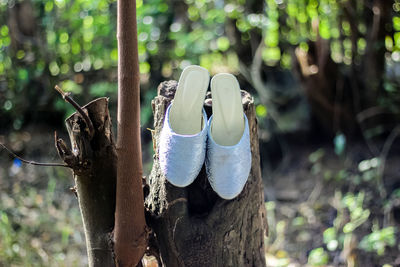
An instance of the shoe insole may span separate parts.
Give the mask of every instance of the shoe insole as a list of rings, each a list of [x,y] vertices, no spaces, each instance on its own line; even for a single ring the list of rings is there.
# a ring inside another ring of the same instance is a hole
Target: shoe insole
[[[211,83],[212,102],[213,120],[212,118],[211,133],[213,138],[216,143],[223,146],[233,146],[239,142],[244,132],[244,119],[242,101],[239,84],[237,80],[233,75],[224,73],[213,76]]]
[[[209,82],[209,74],[207,70],[199,66],[192,65],[185,68],[181,74],[173,102],[172,106],[171,106],[169,119],[172,130],[176,133],[184,135],[192,135],[200,132],[204,123],[202,110],[204,103],[205,96]]]

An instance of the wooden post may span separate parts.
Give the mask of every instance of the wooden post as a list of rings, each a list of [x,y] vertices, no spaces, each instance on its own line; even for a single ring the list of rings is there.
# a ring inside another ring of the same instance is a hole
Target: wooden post
[[[158,150],[158,141],[163,122],[166,109],[174,96],[177,85],[177,81],[168,81],[160,84],[157,97],[152,102],[154,117],[154,126],[153,139],[155,151],[154,162],[148,181],[150,191],[145,202],[147,212],[151,214],[151,219],[149,223],[155,233],[163,265],[168,267],[175,266],[265,266],[264,236],[267,227],[261,173],[256,119],[253,98],[246,92],[242,90],[242,100],[245,112],[248,118],[251,135],[252,167],[247,183],[242,193],[236,198],[229,201],[219,198],[211,188],[205,172],[204,166],[194,183],[187,187],[181,188],[176,187],[167,182],[159,167]],[[205,107],[208,115],[211,115],[211,99],[207,99]]]

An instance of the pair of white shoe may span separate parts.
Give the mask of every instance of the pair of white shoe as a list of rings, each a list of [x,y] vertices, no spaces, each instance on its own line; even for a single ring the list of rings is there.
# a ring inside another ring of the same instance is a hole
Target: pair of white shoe
[[[251,167],[251,159],[250,138],[248,122],[243,110],[239,84],[233,75],[224,73],[214,76],[211,81],[212,105],[213,114],[207,121],[207,116],[203,108],[204,101],[210,78],[207,70],[198,66],[189,66],[184,69],[179,80],[178,85],[173,102],[167,109],[165,116],[163,128],[161,132],[159,146],[159,157],[161,169],[170,183],[179,187],[185,187],[192,183],[200,172],[202,166],[205,160],[208,179],[213,189],[221,198],[232,199],[241,193],[248,178]]]

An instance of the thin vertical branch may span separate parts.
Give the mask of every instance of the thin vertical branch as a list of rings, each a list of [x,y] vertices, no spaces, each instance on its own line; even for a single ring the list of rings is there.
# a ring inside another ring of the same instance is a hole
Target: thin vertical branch
[[[117,31],[118,47],[118,127],[117,152],[118,156],[117,171],[117,188],[116,205],[115,228],[115,244],[116,262],[118,266],[136,266],[139,262],[144,254],[147,243],[147,229],[144,212],[144,201],[142,187],[142,162],[140,132],[140,95],[138,54],[137,33],[136,10],[136,1],[128,0],[118,0],[118,27]]]

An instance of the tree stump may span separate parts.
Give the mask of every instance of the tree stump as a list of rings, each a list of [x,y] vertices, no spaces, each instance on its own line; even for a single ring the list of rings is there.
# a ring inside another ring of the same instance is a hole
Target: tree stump
[[[153,145],[155,151],[153,168],[147,182],[149,186],[149,193],[146,199],[145,204],[147,211],[150,215],[149,224],[153,230],[160,253],[163,266],[265,266],[264,236],[267,226],[261,175],[257,126],[253,98],[246,92],[242,90],[242,102],[248,119],[251,138],[252,166],[248,180],[241,194],[233,200],[223,200],[212,189],[208,181],[204,166],[195,181],[186,188],[178,188],[167,182],[159,166],[158,149],[159,135],[163,124],[165,112],[174,96],[177,85],[177,81],[167,81],[160,84],[158,88],[158,94],[152,102],[154,117]],[[206,114],[211,115],[212,100],[209,96],[205,101]]]
[[[93,136],[90,136],[87,131],[87,126],[81,115],[77,112],[73,114],[66,120],[66,124],[70,139],[71,145],[71,149],[67,147],[64,141],[56,137],[56,147],[60,156],[69,166],[73,171],[75,183],[75,190],[78,200],[83,222],[87,248],[89,266],[115,266],[114,259],[112,241],[112,232],[114,228],[115,199],[116,189],[116,165],[117,159],[108,107],[108,98],[103,97],[95,100],[82,107],[83,111],[85,111],[93,124],[94,130]]]

